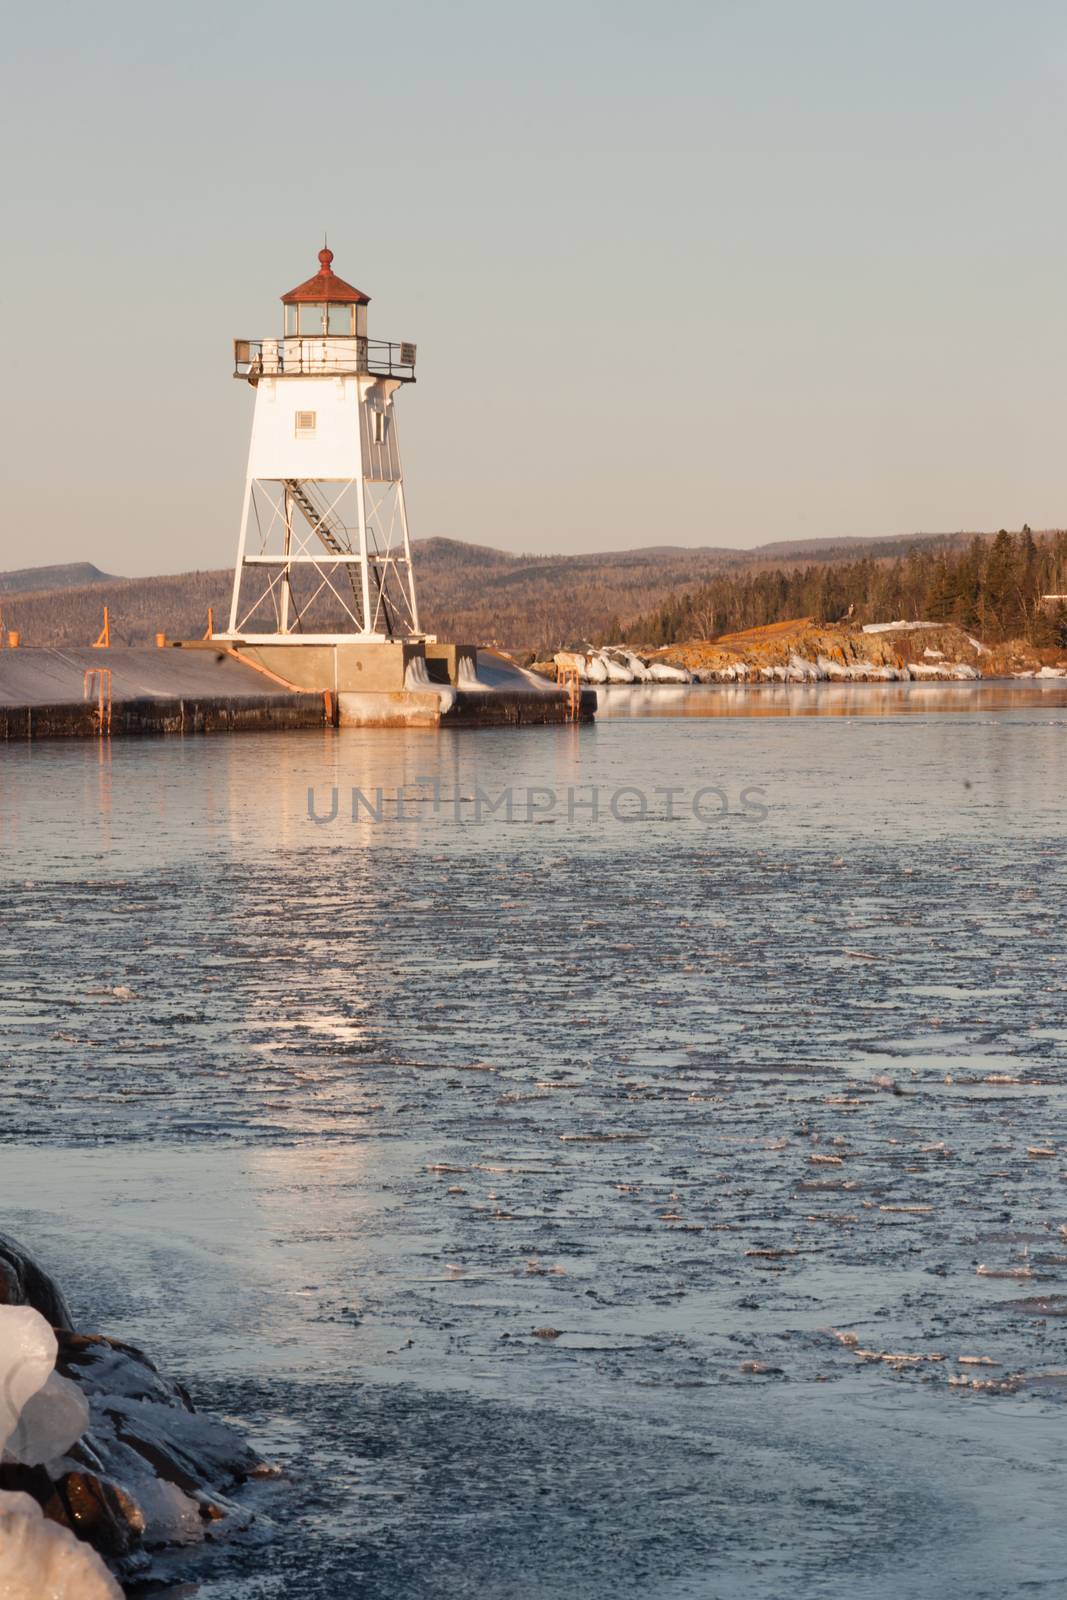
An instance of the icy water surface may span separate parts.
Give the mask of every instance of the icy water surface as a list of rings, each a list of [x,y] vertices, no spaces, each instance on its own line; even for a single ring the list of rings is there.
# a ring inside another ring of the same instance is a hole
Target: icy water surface
[[[6,749],[0,758],[4,917],[0,1101],[2,1225],[34,1248],[67,1287],[82,1320],[143,1345],[204,1404],[239,1419],[288,1475],[256,1491],[257,1533],[245,1542],[186,1555],[168,1570],[200,1600],[690,1597],[1013,1597],[1064,1593],[1064,1395],[1067,1390],[1067,1165],[1063,803],[1067,722],[1062,690],[999,706],[963,693],[943,710],[789,719],[607,718],[595,727],[437,735],[356,732]]]

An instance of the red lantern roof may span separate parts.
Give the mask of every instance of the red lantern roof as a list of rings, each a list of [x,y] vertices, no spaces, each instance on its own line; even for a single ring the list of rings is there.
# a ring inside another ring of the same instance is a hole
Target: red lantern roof
[[[370,297],[358,289],[340,279],[332,271],[333,252],[325,247],[317,254],[320,264],[319,273],[282,296],[281,300],[285,304],[328,302],[356,304],[369,304]]]

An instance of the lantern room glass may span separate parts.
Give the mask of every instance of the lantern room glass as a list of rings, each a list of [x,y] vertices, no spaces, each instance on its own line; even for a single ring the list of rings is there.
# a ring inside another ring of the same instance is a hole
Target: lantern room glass
[[[356,333],[357,309],[352,303],[311,303],[287,304],[285,308],[285,336],[319,337],[325,334],[335,337],[351,337]]]
[[[301,335],[320,335],[324,332],[326,306],[322,303],[304,303],[299,305],[299,330]]]

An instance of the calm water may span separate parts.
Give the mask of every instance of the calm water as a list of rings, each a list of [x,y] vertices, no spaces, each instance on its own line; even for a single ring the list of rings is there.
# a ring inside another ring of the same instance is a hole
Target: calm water
[[[82,1322],[143,1345],[205,1404],[241,1420],[288,1475],[258,1495],[254,1537],[185,1557],[170,1570],[202,1600],[647,1597],[1006,1597],[1062,1594],[1067,1299],[1063,794],[1067,791],[1067,695],[1062,686],[925,686],[938,700],[865,686],[862,715],[824,689],[826,715],[794,715],[813,692],[793,688],[789,716],[677,715],[681,700],[652,720],[615,696],[597,727],[449,734],[355,732],[5,749],[0,758],[3,936],[0,1225],[29,1243],[67,1286]]]

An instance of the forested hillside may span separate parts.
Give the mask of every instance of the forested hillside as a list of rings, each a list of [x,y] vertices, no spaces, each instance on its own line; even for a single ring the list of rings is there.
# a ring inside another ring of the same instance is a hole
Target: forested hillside
[[[624,637],[638,643],[663,644],[728,632],[801,615],[832,621],[852,613],[857,620],[927,617],[953,621],[992,638],[1029,637],[1058,626],[1056,616],[1040,608],[1039,595],[1067,589],[1067,534],[1022,534],[917,536],[891,540],[799,541],[749,550],[663,546],[628,552],[532,557],[441,539],[418,542],[414,550],[423,627],[440,636],[542,655],[579,640],[601,643]],[[26,592],[27,573],[18,572],[17,592],[5,592],[0,573],[0,614],[4,628],[18,630],[27,646],[89,644],[99,633],[104,605],[109,606],[112,639],[117,644],[151,643],[159,631],[173,639],[203,635],[210,605],[218,628],[227,616],[232,573],[225,569],[134,579],[104,578],[76,587],[56,587],[43,567],[39,592]],[[323,612],[319,627],[342,622]]]
[[[1067,607],[1045,604],[1043,596],[1067,593],[1067,532],[1037,536],[1027,528],[1015,534],[1002,530],[992,537],[976,536],[960,548],[918,548],[892,559],[864,559],[719,575],[634,619],[623,630],[627,640],[663,645],[693,638],[709,638],[802,615],[830,623],[849,617],[858,623],[904,618],[952,622],[992,643],[1019,637],[1036,646],[1067,646]]]

